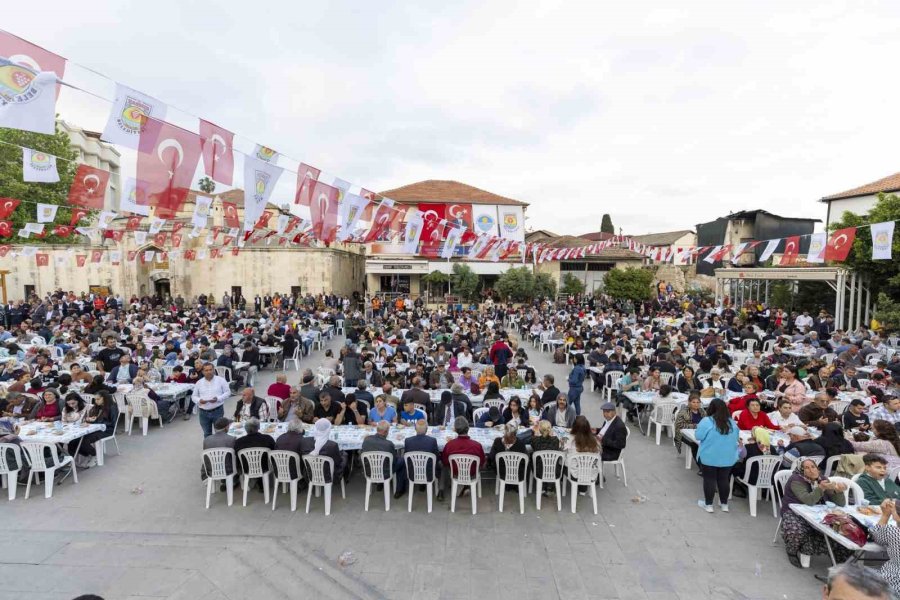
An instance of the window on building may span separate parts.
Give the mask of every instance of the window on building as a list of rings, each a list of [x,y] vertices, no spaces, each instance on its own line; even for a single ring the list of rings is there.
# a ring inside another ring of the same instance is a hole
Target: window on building
[[[410,293],[410,275],[380,275],[380,292],[390,292],[406,294]]]

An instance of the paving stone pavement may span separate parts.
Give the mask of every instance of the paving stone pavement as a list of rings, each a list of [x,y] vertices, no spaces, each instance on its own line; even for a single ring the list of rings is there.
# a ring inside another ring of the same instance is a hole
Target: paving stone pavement
[[[750,518],[746,500],[733,500],[731,513],[704,514],[696,505],[701,483],[695,469],[687,472],[667,437],[660,446],[633,431],[626,452],[628,489],[608,470],[606,487],[598,493],[599,514],[593,515],[589,497],[579,497],[577,514],[570,513],[567,495],[559,513],[551,496],[537,512],[533,495],[527,498],[525,515],[519,514],[516,493],[508,493],[504,512],[499,512],[492,483],[486,483],[474,517],[467,498],[450,514],[449,502],[435,503],[432,514],[426,512],[423,493],[416,494],[413,513],[407,513],[405,496],[386,513],[379,496],[364,513],[364,482],[357,473],[347,488],[347,499],[334,496],[331,516],[325,517],[322,500],[314,498],[309,516],[303,512],[305,496],[292,514],[287,494],[280,497],[276,511],[263,504],[262,493],[252,492],[245,508],[236,492],[234,506],[227,507],[224,494],[215,494],[210,510],[205,510],[205,488],[199,481],[200,428],[196,418],[150,429],[148,437],[120,435],[121,456],[110,455],[105,465],[82,472],[78,486],[66,481],[48,501],[40,492],[25,502],[23,489],[14,503],[1,500],[0,599],[67,600],[81,593],[96,593],[109,600],[148,598],[211,600],[253,598],[381,598],[419,600],[466,598],[633,600],[796,600],[820,597],[820,585],[813,577],[828,565],[823,557],[814,558],[812,570],[795,569],[786,560],[783,545],[771,543],[776,523],[769,504],[760,504],[758,518]],[[539,373],[552,372],[564,390],[568,366],[555,364],[529,346],[530,361]],[[600,395],[586,390],[581,402],[588,419],[599,422]],[[341,567],[337,558],[345,551],[353,552],[355,563]],[[268,369],[260,377],[259,394],[275,379]],[[320,351],[301,365],[318,366]],[[296,384],[299,374],[291,369],[288,383]],[[632,502],[640,494],[647,502]]]

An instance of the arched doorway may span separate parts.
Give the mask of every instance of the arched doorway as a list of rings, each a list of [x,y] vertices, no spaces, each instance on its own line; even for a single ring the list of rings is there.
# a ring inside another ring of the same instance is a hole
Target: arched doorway
[[[155,295],[161,299],[165,299],[171,297],[171,293],[170,282],[167,277],[160,277],[160,278],[153,280]]]

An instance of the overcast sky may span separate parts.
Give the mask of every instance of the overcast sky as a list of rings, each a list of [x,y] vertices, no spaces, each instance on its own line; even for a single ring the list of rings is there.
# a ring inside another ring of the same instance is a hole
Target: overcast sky
[[[453,179],[530,203],[527,226],[574,234],[598,230],[604,211],[628,234],[688,228],[735,210],[760,208],[788,216],[826,217],[820,198],[900,171],[895,141],[900,137],[897,66],[900,55],[900,1],[614,2],[415,2],[236,2],[46,0],[42,2],[7,2],[1,27],[134,88],[244,135],[235,145],[249,152],[255,140],[368,189],[381,191],[425,179]],[[66,91],[59,104],[63,117],[87,128],[101,130],[110,106],[78,92]],[[66,78],[111,99],[114,84],[70,65]],[[169,111],[178,123],[196,127],[196,121]]]

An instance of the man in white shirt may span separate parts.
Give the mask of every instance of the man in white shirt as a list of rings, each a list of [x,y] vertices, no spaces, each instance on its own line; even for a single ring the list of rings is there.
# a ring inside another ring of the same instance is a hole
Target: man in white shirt
[[[231,395],[231,391],[225,379],[215,374],[214,366],[210,363],[206,363],[202,368],[203,376],[194,386],[192,398],[199,408],[199,420],[205,437],[212,435],[213,423],[219,418],[224,416],[224,403]]]
[[[809,315],[808,311],[804,311],[801,315],[796,318],[795,322],[795,326],[799,329],[801,333],[805,333],[809,327],[813,326],[813,319]]]

